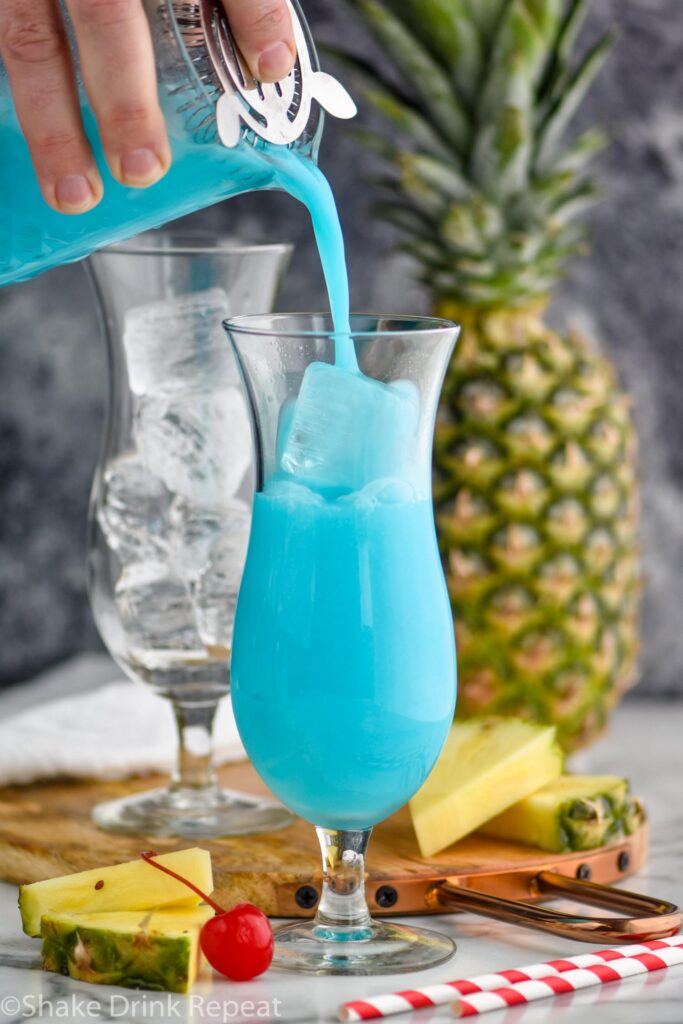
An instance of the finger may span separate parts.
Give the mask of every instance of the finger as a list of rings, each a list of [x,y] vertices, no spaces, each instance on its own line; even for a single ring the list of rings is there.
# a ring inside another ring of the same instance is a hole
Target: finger
[[[165,174],[171,164],[171,153],[162,112],[158,100],[153,49],[149,28],[140,0],[67,0],[75,31],[84,85],[94,111],[107,161],[114,177],[122,183],[134,187],[145,187],[154,183]]]
[[[291,17],[285,0],[223,0],[232,30],[241,51],[255,77],[264,82],[274,82],[283,79],[292,69],[296,55],[296,50]]]
[[[0,0],[0,51],[8,76],[20,125],[27,141],[42,194],[50,206],[64,213],[81,213],[95,206],[102,197],[102,181],[82,127],[75,76],[63,23],[53,0]]]

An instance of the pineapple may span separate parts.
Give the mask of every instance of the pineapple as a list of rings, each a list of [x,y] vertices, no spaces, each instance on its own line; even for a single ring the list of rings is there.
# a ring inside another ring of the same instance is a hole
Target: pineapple
[[[103,868],[98,868],[20,886],[19,905],[24,932],[33,937],[41,935],[41,920],[44,915],[64,911],[70,913],[149,910],[168,905],[187,908],[196,907],[201,902],[199,897],[191,893],[183,883],[154,868],[142,859]],[[198,847],[158,856],[156,860],[186,878],[207,894],[212,892],[213,884],[210,854]]]
[[[143,910],[93,914],[48,913],[43,916],[41,925],[43,966],[45,970],[61,973],[75,979],[93,983],[180,993],[189,992],[195,980],[201,963],[199,939],[201,927],[214,913],[210,907],[153,911]]]
[[[595,128],[567,138],[566,127],[601,65],[612,40],[605,36],[575,59],[576,43],[590,0],[346,0],[371,28],[384,56],[376,65],[338,52],[386,123],[387,134],[360,133],[387,171],[376,181],[384,195],[376,210],[406,235],[405,249],[416,258],[439,315],[458,320],[464,328],[444,386],[435,439],[435,509],[441,549],[456,622],[460,683],[458,714],[465,717],[488,712],[556,724],[559,739],[567,750],[586,742],[602,728],[612,707],[635,679],[637,648],[638,564],[635,442],[629,400],[619,391],[611,365],[576,328],[558,333],[544,319],[547,305],[568,257],[583,250],[583,231],[575,218],[599,197],[587,167],[604,142]]]
[[[410,810],[420,850],[424,857],[432,856],[476,829],[491,818],[559,776],[562,772],[563,756],[556,742],[554,727],[541,726],[516,719],[485,718],[454,723],[435,767],[427,780],[410,802]]]
[[[487,835],[516,841],[557,853],[589,850],[620,840],[634,832],[644,819],[643,806],[630,794],[627,780],[611,776],[591,776],[567,775],[558,779],[527,797],[484,825],[480,831]]]

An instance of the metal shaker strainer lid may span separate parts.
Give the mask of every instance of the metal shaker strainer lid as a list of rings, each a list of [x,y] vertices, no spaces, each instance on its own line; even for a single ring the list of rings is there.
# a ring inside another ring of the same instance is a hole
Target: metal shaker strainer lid
[[[205,86],[210,83],[216,97],[215,120],[219,138],[227,148],[239,144],[244,128],[250,129],[256,136],[273,144],[288,145],[309,134],[314,100],[329,113],[340,118],[351,118],[356,112],[355,104],[346,90],[334,77],[319,70],[312,40],[295,4],[288,0],[297,50],[295,66],[286,78],[275,84],[263,84],[254,79],[232,33],[226,13],[220,0],[172,0],[175,19],[193,63]],[[197,68],[198,60],[204,66]]]

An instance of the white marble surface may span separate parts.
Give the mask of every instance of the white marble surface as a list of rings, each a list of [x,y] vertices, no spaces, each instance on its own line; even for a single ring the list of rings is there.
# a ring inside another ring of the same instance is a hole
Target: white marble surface
[[[14,887],[0,884],[0,1022],[17,1022],[30,1018],[38,1020],[88,1020],[163,1023],[179,1020],[192,1022],[269,1020],[297,1024],[334,1021],[341,1001],[525,964],[594,948],[463,915],[432,917],[421,922],[452,933],[459,946],[456,958],[444,967],[420,974],[368,979],[329,979],[288,976],[271,971],[254,983],[239,984],[207,979],[197,985],[192,997],[165,996],[83,984],[39,970],[38,943],[21,935]],[[679,799],[683,773],[683,703],[631,703],[617,711],[607,737],[575,760],[573,767],[582,771],[628,774],[649,809],[652,831],[652,851],[647,869],[627,881],[627,886],[683,904],[683,808]],[[491,1024],[652,1024],[681,1024],[683,1020],[683,967],[489,1015]],[[446,1008],[424,1010],[394,1018],[407,1024],[435,1024],[453,1019]]]

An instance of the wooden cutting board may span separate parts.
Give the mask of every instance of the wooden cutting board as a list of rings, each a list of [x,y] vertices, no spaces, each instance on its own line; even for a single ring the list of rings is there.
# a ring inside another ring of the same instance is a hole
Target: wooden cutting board
[[[428,861],[420,857],[406,808],[376,828],[369,848],[367,889],[370,908],[387,914],[426,913],[425,894],[436,880],[446,878],[457,885],[512,899],[534,899],[533,881],[540,870],[551,870],[572,878],[578,876],[610,884],[638,869],[646,860],[648,844],[647,827],[620,843],[590,853],[554,855],[520,845],[473,835]],[[0,879],[19,884],[135,858],[145,848],[165,852],[194,845],[194,841],[120,836],[100,831],[90,820],[90,809],[97,803],[163,784],[167,780],[148,778],[124,783],[59,781],[19,787],[0,788]],[[313,913],[321,878],[319,852],[313,827],[298,819],[291,827],[271,834],[203,841],[198,844],[212,852],[217,901],[227,906],[245,900],[255,903],[271,916],[308,916]],[[248,763],[224,767],[220,772],[221,782],[228,788],[265,796],[268,792]]]

